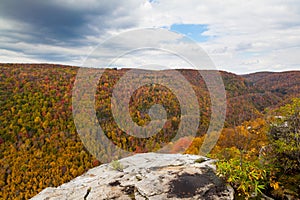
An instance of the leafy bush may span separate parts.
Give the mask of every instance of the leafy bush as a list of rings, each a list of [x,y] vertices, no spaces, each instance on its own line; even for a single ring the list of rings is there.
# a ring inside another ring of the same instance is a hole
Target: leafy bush
[[[267,184],[267,174],[266,170],[261,167],[259,163],[255,162],[245,161],[240,165],[240,158],[232,158],[228,160],[222,160],[217,163],[217,174],[221,177],[228,183],[237,191],[239,196],[241,195],[248,197],[252,196],[256,196],[262,192],[266,188]]]

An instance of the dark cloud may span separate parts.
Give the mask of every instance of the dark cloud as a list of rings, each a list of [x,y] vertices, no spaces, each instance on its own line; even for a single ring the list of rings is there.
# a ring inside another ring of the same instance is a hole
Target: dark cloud
[[[69,4],[63,1],[58,2],[54,1],[47,1],[25,0],[20,1],[16,0],[1,0],[0,13],[0,18],[9,19],[26,24],[28,28],[27,30],[22,30],[23,34],[27,34],[31,37],[25,42],[34,43],[55,44],[59,45],[63,44],[72,45],[81,45],[80,42],[85,36],[92,35],[99,35],[107,29],[111,27],[110,21],[117,19],[118,17],[122,17],[122,13],[118,16],[115,11],[121,6],[117,1],[111,1],[110,3],[98,1],[95,1],[93,5],[88,6],[83,3],[89,3],[85,1],[79,1]],[[129,27],[134,25],[132,21],[129,21],[119,26]],[[1,35],[9,35],[10,33],[6,31],[1,31]]]

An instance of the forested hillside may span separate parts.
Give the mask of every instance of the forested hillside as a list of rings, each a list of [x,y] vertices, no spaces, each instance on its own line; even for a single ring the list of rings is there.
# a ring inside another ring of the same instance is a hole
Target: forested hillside
[[[262,93],[266,93],[270,94],[275,98],[281,100],[281,102],[284,102],[284,100],[288,100],[290,97],[299,96],[300,86],[300,81],[299,79],[300,75],[300,71],[289,71],[285,72],[259,72],[241,76],[243,77],[247,80],[248,84],[252,86],[255,90]]]
[[[76,177],[91,168],[101,163],[89,153],[83,145],[75,128],[72,113],[72,90],[78,68],[69,66],[42,64],[0,64],[0,189],[0,199],[28,199],[46,187],[57,186]],[[276,73],[272,72],[258,73],[240,76],[235,74],[221,71],[227,95],[227,112],[225,126],[218,144],[212,152],[216,156],[221,154],[231,158],[230,154],[237,154],[242,152],[250,158],[256,158],[261,147],[268,144],[267,125],[266,116],[285,104],[291,103],[291,98],[300,97],[300,71]],[[131,117],[137,124],[142,125],[149,123],[150,118],[147,112],[150,106],[156,103],[163,104],[167,112],[168,119],[163,129],[155,136],[144,139],[136,139],[120,130],[114,120],[110,108],[111,98],[114,87],[128,69],[110,69],[105,72],[100,80],[96,94],[95,108],[99,122],[105,133],[117,146],[132,152],[144,152],[158,150],[163,143],[170,142],[180,122],[180,107],[176,96],[167,88],[157,84],[148,85],[137,90],[134,94],[130,105]],[[186,153],[199,153],[198,147],[202,142],[208,126],[211,112],[210,103],[210,96],[203,80],[195,70],[179,70],[191,84],[196,94],[201,111],[200,124],[197,134],[198,136]],[[183,143],[188,142],[190,138],[182,138],[173,145],[171,151],[177,152]],[[250,140],[249,145],[245,147],[238,144]],[[250,131],[245,129],[245,127],[255,127]],[[235,140],[226,140],[235,136]],[[259,169],[256,173],[263,173]],[[224,150],[232,148],[229,152]],[[183,127],[185,131],[189,127]],[[247,154],[251,150],[253,154]],[[272,184],[278,184],[275,180]]]

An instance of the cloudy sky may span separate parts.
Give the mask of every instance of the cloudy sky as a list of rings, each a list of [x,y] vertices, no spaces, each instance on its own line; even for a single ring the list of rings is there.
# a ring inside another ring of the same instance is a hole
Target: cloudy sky
[[[137,0],[117,1],[87,0],[83,1],[75,0],[60,1],[56,0],[43,1],[31,0],[0,0],[0,62],[39,63],[57,63],[81,66],[89,54],[101,43],[111,37],[127,31],[143,28],[163,28],[183,34],[194,40],[210,57],[219,69],[241,74],[258,71],[274,71],[299,70],[300,62],[300,2],[296,0],[279,1],[275,0],[226,1],[208,0],[174,0],[170,1],[164,0]],[[115,51],[116,47],[112,45],[110,50]]]

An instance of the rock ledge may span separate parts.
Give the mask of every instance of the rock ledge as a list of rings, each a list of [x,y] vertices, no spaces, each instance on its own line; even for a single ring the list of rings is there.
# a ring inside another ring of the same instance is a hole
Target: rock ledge
[[[122,170],[116,170],[109,164],[104,164],[90,170],[84,174],[56,188],[46,188],[31,200],[56,200],[71,199],[80,200],[85,199],[89,200],[110,199],[120,199],[124,200],[128,199],[142,200],[149,199],[149,200],[170,199],[233,199],[234,193],[232,189],[224,184],[214,173],[215,169],[214,161],[205,157],[193,155],[169,154],[146,153],[144,154],[137,154],[130,157],[124,158],[119,161],[123,168]]]

